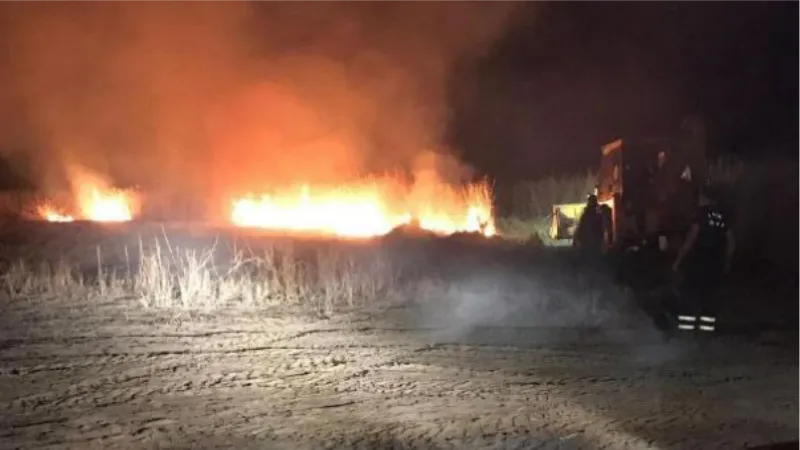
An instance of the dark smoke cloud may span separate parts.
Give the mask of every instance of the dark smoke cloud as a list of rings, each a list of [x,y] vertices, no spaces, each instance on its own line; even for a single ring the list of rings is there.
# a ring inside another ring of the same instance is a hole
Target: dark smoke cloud
[[[32,161],[35,178],[41,188],[63,188],[71,166],[78,165],[111,177],[114,181],[171,189],[195,190],[209,195],[296,181],[323,182],[338,181],[367,171],[410,167],[425,151],[439,151],[448,112],[445,92],[449,70],[456,61],[477,57],[505,30],[513,6],[497,3],[419,3],[415,2],[341,3],[136,2],[44,3],[2,3],[1,7],[0,62],[0,143],[7,157]]]

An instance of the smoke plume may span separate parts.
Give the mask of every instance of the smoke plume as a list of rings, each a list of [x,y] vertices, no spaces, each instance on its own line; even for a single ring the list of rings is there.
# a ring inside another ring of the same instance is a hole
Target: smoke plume
[[[481,55],[505,28],[512,6],[494,3],[333,3],[145,2],[59,3],[6,3],[0,6],[0,86],[0,145],[6,158],[26,161],[40,189],[65,188],[72,165],[82,166],[120,183],[217,195],[240,190],[255,190],[290,182],[337,182],[372,171],[437,166],[419,158],[430,151],[441,152],[443,129],[449,116],[445,91],[453,63]]]

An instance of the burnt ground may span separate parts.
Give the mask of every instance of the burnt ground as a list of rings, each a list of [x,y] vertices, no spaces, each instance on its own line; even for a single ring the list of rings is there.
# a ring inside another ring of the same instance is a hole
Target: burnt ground
[[[0,338],[0,448],[459,448],[562,448],[734,449],[798,439],[798,360],[795,310],[762,307],[789,303],[759,284],[737,280],[719,324],[730,323],[728,332],[704,339],[683,338],[666,342],[626,291],[576,265],[568,254],[463,238],[439,239],[394,237],[370,243],[333,243],[307,239],[294,242],[299,249],[339,245],[357,252],[378,247],[406,266],[404,282],[420,285],[401,300],[338,312],[322,318],[299,305],[251,310],[232,308],[209,311],[145,310],[130,298],[3,298]],[[166,232],[173,244],[187,248],[233,240],[231,232],[170,230],[130,224],[116,227],[38,224],[0,227],[4,258],[50,259],[65,258],[92,274],[100,244],[103,264],[115,265],[123,247],[132,253],[138,242]],[[274,245],[277,238],[236,232],[237,246]],[[752,292],[761,301],[747,301]]]

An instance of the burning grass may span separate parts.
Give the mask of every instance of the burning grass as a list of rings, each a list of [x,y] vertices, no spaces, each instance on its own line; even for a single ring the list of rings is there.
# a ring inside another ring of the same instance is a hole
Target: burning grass
[[[124,222],[134,220],[134,206],[136,202],[135,196],[132,192],[119,189],[108,188],[102,190],[95,187],[88,187],[76,201],[77,205],[71,208],[56,206],[51,202],[46,200],[37,205],[34,217],[50,222],[73,222],[77,220],[85,220],[99,222]]]
[[[310,186],[305,184],[271,194],[253,195],[236,198],[233,202],[231,221],[238,226],[290,231],[303,231],[345,237],[368,237],[384,235],[399,226],[415,223],[421,228],[438,234],[450,234],[458,232],[478,232],[490,237],[496,233],[492,209],[492,195],[490,185],[485,181],[455,187],[437,180],[420,179],[410,187],[397,179],[384,177],[367,179],[359,182],[333,186]]]
[[[68,168],[71,175],[71,197],[69,201],[55,202],[51,200],[41,201],[36,207],[35,217],[50,222],[72,222],[76,220],[86,220],[98,222],[124,222],[133,220],[135,214],[139,207],[140,200],[135,192],[131,190],[120,189],[112,187],[108,181],[99,176],[77,166]]]
[[[491,184],[486,180],[462,184],[449,184],[431,174],[421,173],[412,182],[404,178],[388,176],[367,178],[333,185],[318,185],[302,184],[274,187],[267,191],[245,194],[215,194],[213,199],[206,199],[207,204],[226,203],[228,210],[209,212],[195,220],[227,222],[239,227],[254,228],[284,232],[296,232],[348,238],[366,238],[384,235],[399,226],[413,224],[418,227],[438,234],[447,235],[460,232],[477,232],[489,237],[496,234],[493,212]],[[113,188],[105,179],[80,168],[73,168],[71,198],[62,204],[46,201],[36,207],[36,218],[51,222],[72,222],[76,220],[99,222],[125,222],[140,218],[143,204],[157,200],[133,191]],[[174,214],[169,220],[175,220]]]

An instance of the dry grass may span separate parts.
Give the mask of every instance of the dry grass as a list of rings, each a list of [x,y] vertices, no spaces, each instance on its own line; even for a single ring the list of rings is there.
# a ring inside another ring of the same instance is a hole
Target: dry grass
[[[145,308],[204,310],[231,307],[256,308],[277,305],[294,305],[312,308],[321,314],[330,314],[338,310],[372,304],[391,297],[396,288],[398,270],[379,252],[356,254],[335,249],[320,249],[312,256],[298,257],[290,243],[260,250],[259,254],[235,248],[232,256],[220,256],[216,245],[203,249],[183,249],[171,246],[166,237],[145,245],[141,240],[133,258],[125,249],[125,268],[110,268],[104,263],[101,246],[96,249],[97,261],[95,273],[86,273],[63,261],[54,264],[43,262],[34,266],[21,262],[12,265],[0,275],[2,292],[13,298],[66,298],[93,297],[134,299]]]
[[[49,297],[59,296],[71,298],[77,295],[85,294],[88,290],[83,276],[70,265],[62,261],[54,265],[44,263],[33,267],[21,261],[10,266],[0,277],[2,285],[2,291],[13,298],[30,298],[42,296]]]
[[[578,324],[581,311],[564,309],[564,303],[589,301],[587,293],[595,294],[595,289],[577,285],[562,255],[552,255],[533,249],[521,253],[519,247],[501,241],[455,238],[434,240],[412,236],[359,243],[315,240],[259,238],[248,240],[226,235],[193,240],[179,233],[135,239],[135,226],[110,231],[98,226],[91,234],[79,224],[61,226],[53,223],[39,232],[52,231],[50,241],[73,241],[74,250],[61,259],[43,259],[50,262],[19,262],[0,268],[0,294],[25,301],[115,302],[123,308],[150,310],[162,315],[229,310],[287,313],[313,313],[326,318],[346,311],[375,312],[402,305],[423,304],[449,319],[449,308],[456,308],[477,323],[495,316],[500,306],[505,311],[525,311],[525,318],[535,316],[549,317],[557,312]],[[37,261],[44,254],[58,254],[62,246],[54,245],[52,250],[45,248],[30,261]],[[68,239],[72,234],[83,237],[79,240]],[[30,244],[20,241],[19,246],[30,248]],[[33,239],[40,246],[43,239]]]

